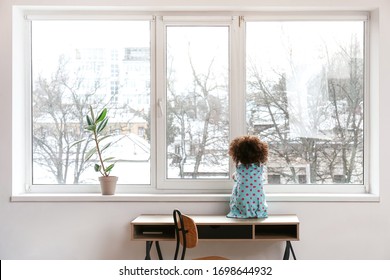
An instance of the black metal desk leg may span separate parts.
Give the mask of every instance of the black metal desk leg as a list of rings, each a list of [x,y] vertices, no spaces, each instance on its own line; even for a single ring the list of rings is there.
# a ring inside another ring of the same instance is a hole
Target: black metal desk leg
[[[283,260],[289,260],[290,256],[290,250],[293,256],[294,260],[296,260],[296,257],[292,246],[291,241],[286,241],[286,246],[283,258]]]
[[[293,256],[294,260],[296,260],[296,258],[292,245],[290,241],[289,240],[290,244],[290,249]]]
[[[156,241],[155,246],[156,244],[156,249],[158,254],[159,260],[163,260],[163,258],[159,243],[159,241]]]
[[[153,244],[153,241],[146,241],[146,253],[145,260],[151,260],[150,254],[151,248]]]
[[[151,260],[150,252],[153,244],[153,241],[146,241],[146,251],[145,260]],[[159,260],[163,260],[163,258],[161,250],[159,243],[159,241],[156,241],[155,244],[159,259]]]

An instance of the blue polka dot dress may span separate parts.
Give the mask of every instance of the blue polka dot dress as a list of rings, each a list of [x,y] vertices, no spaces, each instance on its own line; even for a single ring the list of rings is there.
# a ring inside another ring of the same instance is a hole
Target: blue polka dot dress
[[[230,200],[230,211],[227,215],[227,217],[234,218],[264,218],[268,217],[267,209],[268,209],[263,188],[263,165],[252,164],[246,165],[241,164],[236,167],[235,183]]]

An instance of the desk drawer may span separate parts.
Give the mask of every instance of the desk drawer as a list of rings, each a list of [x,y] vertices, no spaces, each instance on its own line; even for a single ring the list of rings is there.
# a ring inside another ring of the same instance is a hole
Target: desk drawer
[[[133,235],[134,239],[139,239],[156,240],[171,239],[175,239],[175,231],[174,226],[168,225],[136,225],[133,229]]]

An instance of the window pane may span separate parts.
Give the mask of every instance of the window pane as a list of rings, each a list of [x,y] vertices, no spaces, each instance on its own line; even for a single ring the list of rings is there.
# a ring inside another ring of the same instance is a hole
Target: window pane
[[[72,147],[73,142],[89,136],[84,130],[86,115],[90,104],[96,112],[108,107],[109,122],[106,132],[113,135],[111,139],[114,144],[105,151],[107,157],[115,157],[116,164],[111,174],[119,176],[118,184],[150,184],[150,25],[149,21],[32,21],[32,102],[33,184],[73,184],[96,183],[99,176],[92,168],[97,158],[84,162],[85,154],[94,144],[89,140]]]
[[[192,179],[206,178],[229,178],[229,159],[227,153],[229,134],[229,113],[228,109],[229,99],[229,27],[193,26],[168,26],[167,31],[167,56],[166,60],[167,68],[166,87],[167,101],[166,132],[167,178],[182,178]]]
[[[268,184],[363,184],[363,145],[364,55],[364,21],[318,22],[303,22],[295,21],[293,22],[248,22],[246,26],[246,78],[246,115],[248,132],[258,135],[270,145],[270,153],[268,167]]]

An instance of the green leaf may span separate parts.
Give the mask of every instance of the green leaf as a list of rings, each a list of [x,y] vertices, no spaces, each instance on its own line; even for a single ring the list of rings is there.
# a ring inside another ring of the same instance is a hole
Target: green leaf
[[[106,118],[98,125],[97,129],[97,133],[100,133],[106,126],[108,122],[108,118]]]
[[[71,148],[76,145],[81,143],[87,139],[81,139],[83,140],[79,140],[72,143],[69,147],[70,148]]]
[[[108,173],[112,170],[115,164],[116,163],[109,165],[106,169],[105,171]]]
[[[95,119],[93,110],[91,104],[90,106],[89,110],[90,108],[91,120],[94,120]]]
[[[105,107],[101,113],[100,113],[95,122],[96,124],[102,121],[103,121],[106,116],[107,112],[107,110]]]
[[[93,125],[93,121],[89,115],[87,115],[86,118],[88,126]]]
[[[105,139],[110,137],[112,135],[106,135],[104,136],[103,136],[99,138],[98,138],[97,142],[98,140],[98,144],[99,143]]]
[[[108,148],[112,143],[110,142],[111,143],[107,143],[100,151],[102,152]]]
[[[96,129],[96,125],[94,124],[90,125],[84,127],[85,130],[94,131]]]
[[[88,161],[96,152],[96,147],[93,147],[93,148],[89,150],[86,154],[85,159],[85,161]]]
[[[102,161],[104,162],[109,161],[114,159],[116,157],[109,157],[107,158],[106,158]]]
[[[94,166],[94,170],[97,172],[99,172],[101,170],[101,166],[99,164],[95,164]]]

